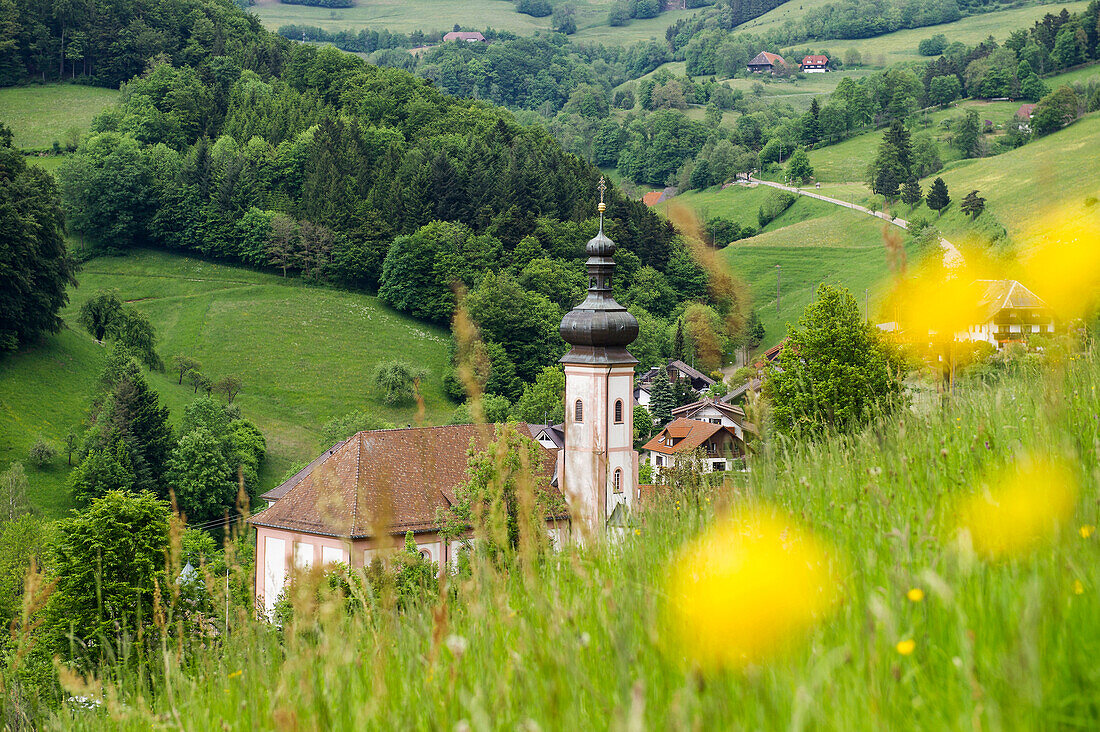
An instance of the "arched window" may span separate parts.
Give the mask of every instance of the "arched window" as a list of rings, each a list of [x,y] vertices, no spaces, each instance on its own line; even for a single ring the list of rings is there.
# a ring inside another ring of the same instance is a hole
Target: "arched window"
[[[621,469],[615,469],[613,476],[613,493],[623,493],[622,480],[622,476],[623,474]]]
[[[621,424],[623,421],[623,404],[622,400],[616,400],[614,407],[614,422],[617,424]]]
[[[582,401],[578,399],[575,403],[575,408],[574,421],[580,423],[578,422],[583,422],[583,406]]]

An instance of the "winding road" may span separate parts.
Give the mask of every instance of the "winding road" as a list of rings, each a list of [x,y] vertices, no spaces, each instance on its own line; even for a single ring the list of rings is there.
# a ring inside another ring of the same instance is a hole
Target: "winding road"
[[[900,218],[892,217],[888,214],[871,210],[871,209],[848,202],[797,188],[770,181],[763,180],[749,176],[749,182],[760,184],[791,192],[797,195],[816,199],[847,208],[873,216],[906,230],[909,228],[909,222]],[[955,267],[964,263],[964,258],[957,248],[947,240],[941,237],[940,244],[943,254],[943,262],[946,267]]]

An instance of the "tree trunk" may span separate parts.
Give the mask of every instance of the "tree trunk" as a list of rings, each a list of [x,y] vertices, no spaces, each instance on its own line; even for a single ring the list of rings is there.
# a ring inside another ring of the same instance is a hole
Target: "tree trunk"
[[[59,52],[59,81],[63,79],[65,52],[64,54],[66,28],[62,25],[61,34],[61,40]]]

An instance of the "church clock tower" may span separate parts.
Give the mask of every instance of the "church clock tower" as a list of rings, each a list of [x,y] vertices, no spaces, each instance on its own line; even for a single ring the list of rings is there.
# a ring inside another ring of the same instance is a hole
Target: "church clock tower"
[[[617,246],[603,233],[604,194],[606,186],[602,177],[600,183],[600,231],[586,246],[589,287],[586,299],[565,315],[560,327],[561,336],[573,347],[561,360],[565,373],[565,407],[563,463],[561,467],[562,487],[576,527],[591,537],[601,536],[618,504],[624,504],[620,511],[632,509],[637,496],[638,455],[633,449],[633,386],[635,359],[625,348],[638,336],[638,322],[612,297],[613,255]]]

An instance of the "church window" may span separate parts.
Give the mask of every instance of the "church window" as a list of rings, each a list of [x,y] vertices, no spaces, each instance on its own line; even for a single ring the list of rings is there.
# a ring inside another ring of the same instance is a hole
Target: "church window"
[[[622,482],[622,469],[615,469],[613,476],[613,493],[623,493]]]
[[[622,400],[616,400],[614,407],[614,420],[617,425],[623,423],[623,404]]]
[[[578,399],[575,403],[574,413],[574,421],[580,423],[578,422],[583,422],[583,405],[582,401]]]

